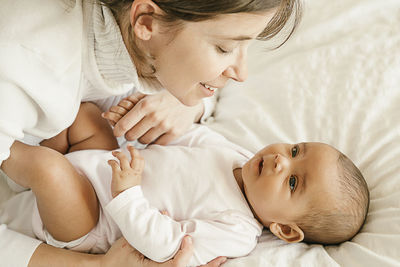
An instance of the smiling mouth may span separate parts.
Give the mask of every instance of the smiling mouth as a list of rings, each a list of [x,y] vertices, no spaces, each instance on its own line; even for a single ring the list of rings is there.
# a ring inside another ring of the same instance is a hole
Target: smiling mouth
[[[208,85],[204,83],[199,83],[206,88],[211,91],[214,91],[218,89],[217,87],[213,87]]]

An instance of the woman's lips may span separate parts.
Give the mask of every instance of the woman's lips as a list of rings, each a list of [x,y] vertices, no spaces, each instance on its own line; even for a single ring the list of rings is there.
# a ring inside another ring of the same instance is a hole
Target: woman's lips
[[[215,91],[215,90],[219,89],[215,87],[212,87],[203,83],[200,83],[200,84],[203,89],[203,92],[204,90],[206,96],[209,97],[213,95],[214,95]]]

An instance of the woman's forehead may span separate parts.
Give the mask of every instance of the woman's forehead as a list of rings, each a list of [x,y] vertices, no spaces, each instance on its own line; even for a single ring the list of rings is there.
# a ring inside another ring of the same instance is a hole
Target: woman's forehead
[[[273,15],[268,13],[244,13],[226,14],[220,15],[212,19],[207,20],[198,22],[191,22],[187,25],[193,30],[202,32],[207,35],[214,38],[222,38],[229,39],[238,38],[238,36],[245,37],[252,39],[256,38],[264,29]]]

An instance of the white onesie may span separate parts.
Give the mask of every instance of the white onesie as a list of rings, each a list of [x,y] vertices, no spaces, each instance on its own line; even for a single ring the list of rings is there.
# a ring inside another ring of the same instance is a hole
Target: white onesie
[[[230,142],[220,135],[203,126],[195,128],[172,145],[165,146],[151,145],[140,152],[145,162],[141,185],[133,187],[123,192],[113,199],[111,195],[111,168],[106,162],[114,158],[110,151],[98,150],[89,150],[73,152],[66,156],[75,167],[89,178],[97,194],[101,208],[99,223],[88,235],[69,243],[55,241],[44,228],[36,208],[33,218],[34,233],[41,239],[58,246],[66,247],[76,250],[98,253],[106,251],[122,234],[128,242],[147,257],[158,262],[162,262],[172,258],[179,249],[183,236],[191,235],[194,246],[194,254],[189,265],[199,265],[204,264],[218,256],[238,257],[247,255],[255,246],[263,228],[254,217],[233,175],[233,169],[241,167],[253,154]],[[162,215],[159,211],[167,211],[170,216]]]

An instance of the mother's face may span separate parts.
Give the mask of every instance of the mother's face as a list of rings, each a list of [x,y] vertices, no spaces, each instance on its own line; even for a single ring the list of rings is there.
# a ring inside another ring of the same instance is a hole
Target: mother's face
[[[255,39],[263,30],[273,15],[273,12],[255,14],[243,13],[220,15],[214,19],[198,22],[185,22],[180,30],[176,32],[160,27],[152,33],[152,37],[147,42],[146,47],[155,59],[153,63],[156,69],[155,75],[161,85],[184,104],[189,106],[198,104],[202,98],[212,96],[216,89],[224,87],[228,80],[231,79],[242,82],[247,78],[247,50],[251,40]]]

